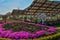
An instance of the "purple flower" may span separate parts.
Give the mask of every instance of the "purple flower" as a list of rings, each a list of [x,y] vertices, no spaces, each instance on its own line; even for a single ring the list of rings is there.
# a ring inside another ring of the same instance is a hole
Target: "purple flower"
[[[20,31],[19,34],[20,34],[20,38],[29,38],[29,36],[30,36],[28,32],[22,31]]]
[[[49,32],[49,35],[54,34],[54,32]]]
[[[14,33],[9,33],[11,34],[7,37],[10,38],[14,39],[15,36]]]
[[[13,22],[7,22],[4,24],[11,24]]]
[[[3,25],[4,24],[0,24],[0,29]]]
[[[0,26],[3,26],[3,24],[0,24]]]
[[[46,34],[46,32],[49,34],[54,34],[57,30],[58,29],[51,26],[47,26],[45,25],[32,23],[28,22],[20,21],[20,23],[25,24],[31,24],[35,26],[40,27],[40,26],[43,27],[47,27],[47,31],[45,30],[40,30],[35,33],[31,33],[24,31],[17,32],[13,32],[10,30],[5,30],[3,27],[4,24],[11,24],[13,22],[8,22],[1,24],[0,25],[0,36],[6,38],[18,39],[23,38],[35,38],[40,36],[44,36],[42,35]]]
[[[0,31],[6,30],[4,28],[0,28]]]
[[[35,34],[30,34],[30,38],[36,38],[38,36]]]
[[[2,31],[1,33],[1,37],[4,37],[5,38],[9,36],[11,32],[10,30],[5,30],[7,31]]]
[[[51,26],[46,26],[49,29],[49,28],[53,28]],[[53,27],[54,28],[54,27]]]
[[[13,32],[15,33],[11,33],[9,36],[9,38],[18,39],[20,38],[20,36],[19,32]]]
[[[20,31],[22,32],[15,32],[10,34],[9,37],[10,38],[14,38],[12,39],[16,38],[14,39],[25,38],[29,38],[29,33],[24,31]]]
[[[48,30],[48,31],[52,31],[53,32],[57,31],[57,28],[51,28],[49,29]]]
[[[15,32],[15,38],[18,39],[20,38],[20,36],[19,32]]]
[[[41,31],[36,32],[37,36],[40,36],[45,34],[47,32],[44,30],[39,30]]]

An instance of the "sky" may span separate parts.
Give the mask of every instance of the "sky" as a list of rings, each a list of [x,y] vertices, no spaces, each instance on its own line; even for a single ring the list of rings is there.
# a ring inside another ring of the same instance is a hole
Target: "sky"
[[[0,0],[0,14],[4,15],[5,14],[8,12],[10,12],[14,9],[22,9],[22,10],[26,8],[31,5],[31,2],[32,4],[33,0]]]
[[[50,0],[53,1],[60,1],[60,0]]]
[[[14,9],[21,9],[22,10],[30,6],[33,1],[34,0],[0,0],[0,14],[4,15],[5,14],[12,11]],[[60,1],[60,0],[56,0],[59,1]]]

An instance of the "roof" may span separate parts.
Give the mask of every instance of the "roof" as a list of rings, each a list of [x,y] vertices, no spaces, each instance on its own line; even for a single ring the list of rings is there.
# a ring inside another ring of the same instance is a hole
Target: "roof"
[[[27,8],[23,10],[26,12],[28,12],[31,13],[29,12],[34,13],[60,13],[60,2],[51,1],[43,0],[34,0],[33,3]]]
[[[13,10],[11,15],[23,15],[24,13],[24,11],[23,10],[15,9]]]

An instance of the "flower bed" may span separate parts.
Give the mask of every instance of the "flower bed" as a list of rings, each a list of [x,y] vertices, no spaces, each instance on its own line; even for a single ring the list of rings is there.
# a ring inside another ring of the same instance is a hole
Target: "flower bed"
[[[0,24],[0,37],[5,38],[20,39],[27,38],[36,38],[49,35],[55,34],[57,32],[57,28],[52,27],[44,25],[32,23],[24,22],[20,21],[22,22],[7,22],[3,24]]]
[[[60,40],[60,33],[58,33],[56,34],[47,36],[38,38],[32,39],[18,39],[21,40]],[[11,40],[13,39],[5,38],[0,38],[0,40]],[[13,40],[15,40],[14,38]]]

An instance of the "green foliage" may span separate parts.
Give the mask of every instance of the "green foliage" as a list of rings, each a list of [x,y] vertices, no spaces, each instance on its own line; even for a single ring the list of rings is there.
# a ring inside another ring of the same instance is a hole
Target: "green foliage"
[[[41,40],[39,39],[44,40],[59,40],[60,38],[60,33],[57,33],[57,34],[49,36],[42,38],[44,37],[40,38],[37,38],[37,40]]]
[[[10,40],[12,39],[4,38],[0,38],[0,40]]]

